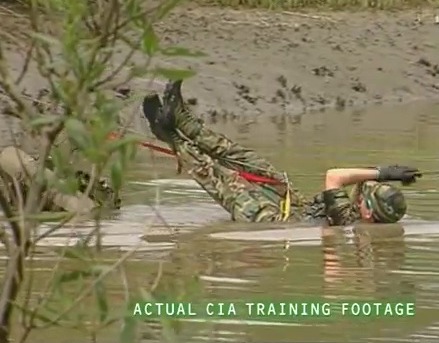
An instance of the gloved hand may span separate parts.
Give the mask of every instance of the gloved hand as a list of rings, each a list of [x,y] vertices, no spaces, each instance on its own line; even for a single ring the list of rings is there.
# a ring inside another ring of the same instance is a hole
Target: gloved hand
[[[417,168],[406,166],[392,165],[394,166],[378,167],[379,175],[377,181],[381,182],[392,181],[401,181],[403,185],[409,185],[417,181],[415,180],[423,175]]]

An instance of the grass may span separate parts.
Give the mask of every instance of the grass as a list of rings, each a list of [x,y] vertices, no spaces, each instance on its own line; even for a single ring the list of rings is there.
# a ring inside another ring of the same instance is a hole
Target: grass
[[[204,6],[226,7],[238,9],[258,9],[281,10],[325,10],[329,11],[346,10],[402,10],[428,8],[436,8],[439,14],[439,0],[194,0],[189,3]],[[12,4],[23,5],[27,0],[0,0],[0,5],[10,5]]]
[[[427,7],[435,7],[439,8],[439,0],[195,0],[196,3],[201,5],[240,8],[259,8],[277,10],[297,10],[316,9],[335,10],[378,9],[380,10],[405,9]]]

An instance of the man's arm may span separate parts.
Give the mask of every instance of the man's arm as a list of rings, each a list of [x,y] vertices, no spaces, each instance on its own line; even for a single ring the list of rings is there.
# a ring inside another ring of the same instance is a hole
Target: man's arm
[[[380,182],[391,181],[400,181],[405,184],[409,184],[416,182],[416,178],[422,175],[418,169],[405,166],[387,166],[389,167],[366,168],[355,168],[331,169],[327,171],[325,181],[325,190],[323,193],[326,215],[331,225],[348,225],[353,223],[358,216],[357,210],[351,202],[351,200],[344,187],[350,185],[357,184],[368,181],[376,181]]]
[[[379,179],[379,169],[357,168],[344,168],[342,169],[330,169],[326,172],[325,185],[325,190],[323,194],[326,215],[329,221],[330,225],[350,225],[358,219],[358,212],[352,203],[347,191],[343,188],[346,186],[362,183],[366,181],[376,180]]]
[[[377,180],[379,176],[379,169],[355,168],[344,168],[342,169],[330,169],[326,172],[325,185],[325,190],[338,189],[342,187],[359,183],[373,180]]]

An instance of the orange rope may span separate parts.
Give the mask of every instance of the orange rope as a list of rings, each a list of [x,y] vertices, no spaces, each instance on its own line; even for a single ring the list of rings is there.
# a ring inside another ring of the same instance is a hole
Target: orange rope
[[[250,182],[258,183],[271,184],[281,184],[282,182],[278,180],[266,177],[243,171],[239,171],[238,174],[243,178]],[[170,149],[158,146],[154,144],[148,142],[142,141],[139,145],[168,155],[175,156],[175,153]],[[109,139],[117,139],[121,136],[114,132],[109,134]]]

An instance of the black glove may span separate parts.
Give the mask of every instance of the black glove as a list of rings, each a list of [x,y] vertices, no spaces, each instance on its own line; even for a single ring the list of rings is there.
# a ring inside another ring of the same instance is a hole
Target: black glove
[[[377,181],[381,182],[392,181],[401,181],[403,185],[409,185],[416,182],[416,178],[421,177],[422,173],[416,168],[405,166],[392,165],[394,166],[380,167],[376,167],[379,173]]]

